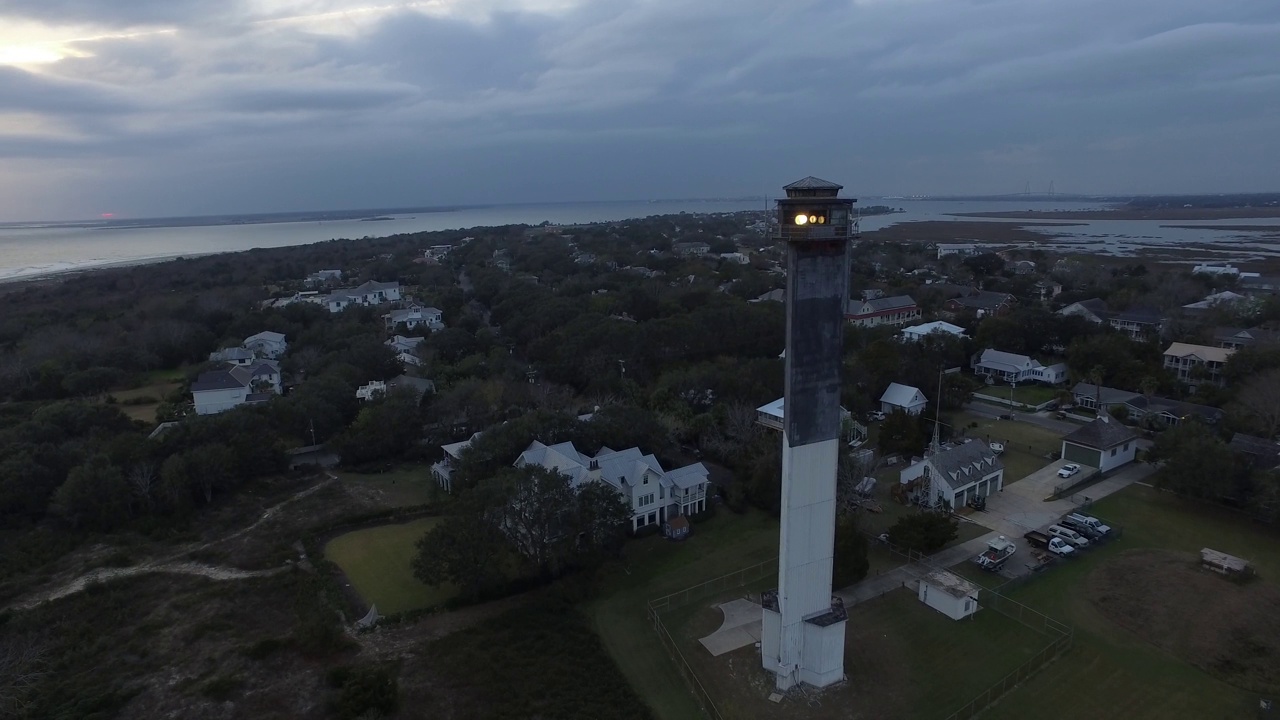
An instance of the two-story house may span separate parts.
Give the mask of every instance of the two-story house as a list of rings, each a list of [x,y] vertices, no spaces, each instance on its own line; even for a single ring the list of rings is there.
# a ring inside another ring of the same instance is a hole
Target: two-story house
[[[895,296],[864,300],[848,300],[845,318],[855,326],[866,327],[873,327],[881,325],[900,325],[916,321],[921,318],[921,311],[910,296]]]
[[[711,249],[709,243],[698,241],[692,241],[690,242],[677,242],[672,245],[672,251],[678,255],[688,257],[699,257],[707,254]]]
[[[1058,310],[1058,314],[1064,316],[1078,316],[1096,324],[1105,324],[1112,315],[1105,302],[1099,298],[1092,298],[1071,303]]]
[[[515,466],[536,465],[569,475],[571,485],[576,488],[586,482],[604,482],[616,490],[631,510],[631,527],[633,531],[649,525],[662,524],[677,517],[704,512],[708,501],[709,472],[700,462],[669,471],[664,470],[653,454],[645,454],[637,448],[617,451],[604,447],[593,457],[579,453],[572,443],[567,442],[549,446],[535,440],[515,462]]]
[[[263,331],[245,339],[241,346],[251,351],[256,357],[268,359],[278,359],[286,353],[288,345],[284,334],[270,331]]]
[[[246,366],[230,365],[221,369],[201,373],[191,386],[195,412],[202,415],[220,413],[246,403],[263,402],[281,393],[281,382],[279,364],[272,360],[258,360]]]
[[[1173,371],[1182,383],[1192,386],[1205,382],[1222,385],[1222,371],[1226,363],[1235,350],[1227,348],[1214,347],[1174,342],[1163,353],[1165,368]]]
[[[1233,350],[1260,344],[1280,344],[1280,331],[1261,328],[1247,328],[1222,327],[1214,329],[1213,338],[1219,347],[1233,349]]]
[[[1163,327],[1164,318],[1158,311],[1149,308],[1136,307],[1113,314],[1108,320],[1110,326],[1126,334],[1132,339],[1137,340],[1152,336],[1159,336]]]
[[[970,500],[986,497],[1003,489],[1004,465],[987,442],[968,440],[957,445],[944,446],[936,451],[928,451],[924,457],[900,472],[900,483],[914,487],[913,493],[920,495],[925,504],[931,506],[939,505],[955,510],[963,508]]]
[[[1016,300],[1011,294],[991,291],[980,291],[975,290],[947,300],[943,306],[943,313],[952,317],[964,314],[971,314],[982,317],[1003,315],[1011,310]]]

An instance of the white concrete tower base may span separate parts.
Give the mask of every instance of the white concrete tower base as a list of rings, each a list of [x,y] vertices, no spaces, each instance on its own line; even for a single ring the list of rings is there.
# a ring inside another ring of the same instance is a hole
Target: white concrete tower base
[[[834,439],[791,448],[784,436],[779,571],[779,586],[775,609],[769,601],[764,604],[762,634],[762,665],[777,675],[777,688],[785,690],[799,682],[822,687],[843,679],[844,614],[833,615],[831,589],[835,518],[835,483],[840,441]]]

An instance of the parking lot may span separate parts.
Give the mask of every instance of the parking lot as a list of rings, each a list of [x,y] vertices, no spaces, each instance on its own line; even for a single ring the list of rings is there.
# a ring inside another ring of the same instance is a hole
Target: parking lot
[[[968,516],[971,520],[1011,538],[1020,538],[1028,531],[1043,528],[1075,509],[1086,500],[1082,494],[1058,500],[1046,501],[1052,494],[1055,486],[1062,482],[1056,472],[1069,461],[1058,460],[1052,462],[1021,480],[1005,486],[1003,491],[987,496],[986,512],[976,512]],[[1154,470],[1149,465],[1133,463],[1087,489],[1083,493],[1095,500],[1115,492],[1131,483],[1144,478]],[[1082,465],[1081,473],[1091,473],[1093,469]]]

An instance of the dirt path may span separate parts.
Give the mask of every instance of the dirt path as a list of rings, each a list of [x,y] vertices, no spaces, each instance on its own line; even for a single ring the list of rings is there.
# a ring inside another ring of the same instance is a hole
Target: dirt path
[[[266,576],[288,570],[288,566],[263,570],[248,571],[235,568],[214,566],[179,560],[189,554],[238,537],[252,531],[273,517],[283,506],[308,496],[339,479],[331,473],[326,473],[326,479],[289,497],[266,510],[253,524],[220,538],[198,545],[186,546],[176,552],[132,566],[119,568],[96,568],[52,588],[35,593],[0,610],[28,610],[43,603],[59,599],[82,591],[90,585],[148,573],[159,572],[196,575],[219,581],[234,580]]]

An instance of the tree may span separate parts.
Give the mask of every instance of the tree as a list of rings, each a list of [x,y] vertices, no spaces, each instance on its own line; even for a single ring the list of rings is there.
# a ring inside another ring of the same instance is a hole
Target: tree
[[[946,512],[927,511],[904,516],[888,529],[888,540],[895,545],[927,554],[936,552],[957,536],[959,521]]]
[[[55,492],[51,509],[73,527],[104,531],[109,531],[127,522],[131,514],[130,499],[130,488],[120,469],[110,463],[104,455],[96,455],[83,464],[72,469],[66,480]]]
[[[1280,369],[1272,369],[1256,375],[1241,388],[1236,403],[1245,416],[1252,420],[1255,428],[1267,439],[1272,439],[1280,425]]]
[[[1157,487],[1193,497],[1220,500],[1239,500],[1236,484],[1236,459],[1227,444],[1205,425],[1194,421],[1185,421],[1159,435],[1148,453],[1148,461],[1163,463],[1154,479]]]
[[[502,564],[498,560],[505,551],[507,540],[495,524],[485,518],[482,510],[475,512],[466,512],[446,517],[416,542],[417,553],[412,563],[414,576],[427,585],[453,584],[458,587],[463,597],[476,598],[503,581]]]
[[[527,558],[543,577],[554,577],[559,574],[571,554],[575,542],[569,517],[574,507],[575,494],[568,476],[555,470],[532,465],[527,465],[506,471],[499,477],[505,502],[494,510],[502,527],[522,555]]]
[[[882,455],[901,454],[905,456],[918,455],[924,448],[926,441],[925,436],[921,429],[921,423],[920,418],[900,409],[891,412],[880,426],[879,449]]]
[[[833,566],[833,587],[845,587],[863,579],[869,571],[868,544],[866,536],[861,532],[856,519],[856,515],[849,514],[839,518],[836,525]]]

